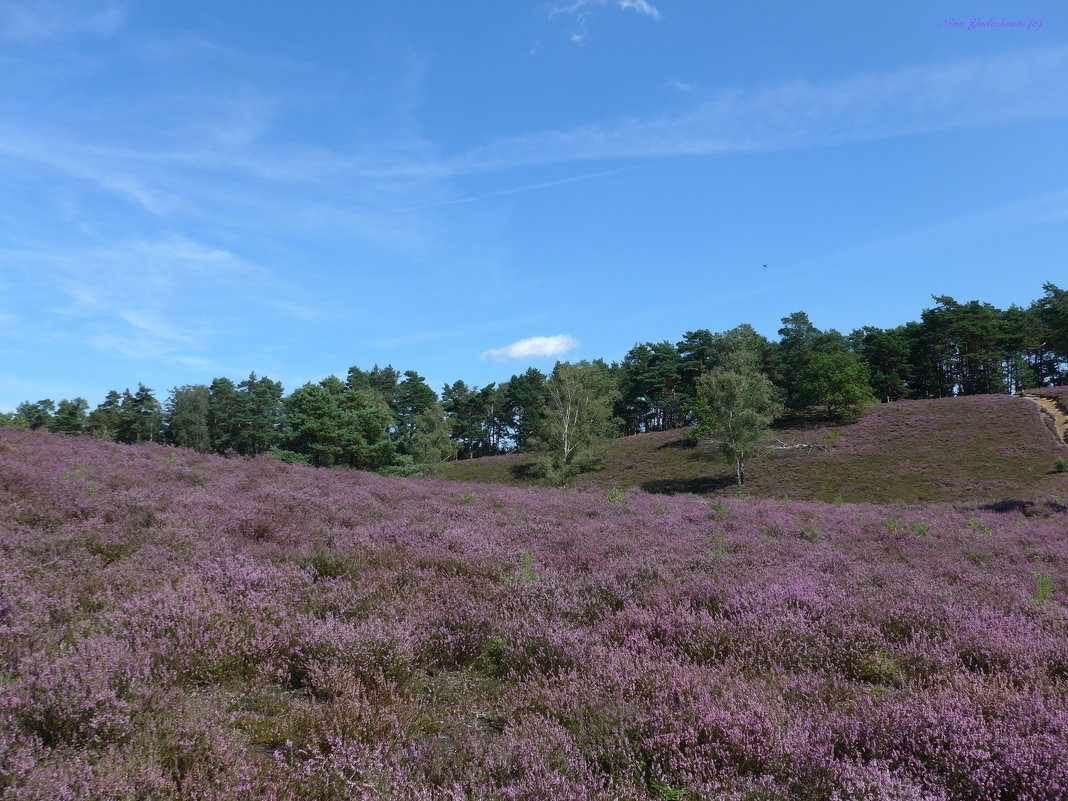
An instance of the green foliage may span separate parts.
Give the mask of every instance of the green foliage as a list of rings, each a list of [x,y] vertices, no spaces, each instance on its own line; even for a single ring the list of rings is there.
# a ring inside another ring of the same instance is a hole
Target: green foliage
[[[779,330],[780,339],[778,353],[781,368],[780,381],[785,390],[787,408],[798,410],[822,403],[819,396],[821,385],[818,375],[823,366],[813,366],[814,357],[818,354],[825,356],[847,354],[849,342],[836,330],[822,331],[812,324],[807,314],[799,311],[781,319],[783,326]]]
[[[650,787],[651,791],[656,794],[657,798],[664,799],[664,801],[686,801],[688,794],[685,789],[675,788],[661,783],[655,780],[650,780]]]
[[[369,390],[352,390],[335,378],[315,384],[309,383],[295,391],[286,401],[287,421],[284,437],[284,449],[307,456],[314,467],[344,466],[368,470],[380,469],[394,463],[394,449],[388,433],[393,418],[381,396]]]
[[[1034,572],[1034,593],[1033,600],[1039,604],[1045,604],[1052,600],[1054,588],[1054,582],[1051,577],[1041,572]]]
[[[627,502],[627,494],[625,489],[616,487],[613,487],[606,490],[606,499],[609,503],[625,505]]]
[[[931,525],[917,520],[913,522],[912,527],[914,533],[918,536],[928,536],[931,531]]]
[[[828,417],[855,418],[864,406],[874,402],[870,382],[870,370],[853,354],[844,352],[838,353],[817,352],[810,353],[800,373],[801,391],[807,401],[824,407]]]
[[[501,422],[499,393],[494,383],[482,388],[469,387],[461,380],[443,388],[441,405],[450,426],[450,437],[456,442],[459,457],[469,459],[499,453],[504,433]]]
[[[486,641],[472,665],[476,671],[486,676],[494,678],[503,678],[508,671],[505,661],[506,644],[502,637],[493,636]]]
[[[536,581],[537,577],[535,570],[535,562],[533,553],[529,550],[524,550],[519,553],[520,575],[523,581],[528,582]]]
[[[906,676],[905,670],[892,655],[880,650],[873,650],[865,653],[856,668],[855,677],[859,680],[880,688],[891,687],[899,687],[904,683]]]
[[[19,404],[16,408],[13,416],[15,425],[21,426],[34,430],[46,427],[51,422],[55,407],[55,403],[50,399],[43,399],[35,403],[25,402]]]
[[[573,478],[584,473],[596,472],[602,468],[602,461],[605,457],[605,451],[603,447],[594,447],[576,454],[571,463],[561,465],[552,453],[542,452],[535,455],[528,473],[533,477],[539,479],[546,486],[563,487]]]
[[[115,390],[111,390],[106,395],[104,401],[88,414],[87,427],[88,432],[96,436],[110,439],[116,437],[122,424],[122,396]]]
[[[503,401],[497,406],[503,410],[503,415],[511,432],[511,436],[517,451],[526,451],[531,444],[544,436],[545,410],[548,399],[547,376],[540,371],[532,367],[520,375],[513,375],[499,390],[499,396]]]
[[[777,388],[758,370],[753,352],[740,349],[731,352],[725,356],[723,365],[701,376],[698,383],[698,402],[695,407],[700,429],[718,439],[722,456],[734,464],[737,484],[744,484],[746,461],[760,452],[768,435],[771,424],[782,409]]]
[[[671,429],[683,424],[687,410],[692,401],[692,382],[686,379],[686,368],[679,350],[669,342],[636,344],[626,355],[621,366],[621,377],[627,393],[620,397],[630,412],[626,427],[629,433]]]
[[[929,351],[940,363],[937,368],[942,375],[936,390],[943,394],[974,394],[1003,392],[1007,388],[1003,369],[1005,358],[1003,343],[1004,337],[1004,315],[992,305],[975,301],[961,304],[949,296],[933,296],[937,307],[922,311],[921,318],[924,338],[934,347]]]
[[[130,554],[136,549],[133,545],[126,543],[112,543],[95,541],[87,543],[86,547],[88,552],[99,557],[104,561],[105,565],[109,565],[121,559]]]
[[[63,399],[59,403],[55,415],[48,422],[47,427],[49,431],[71,434],[80,434],[85,432],[88,418],[87,413],[89,406],[85,399],[79,397],[72,400]]]
[[[712,559],[718,559],[725,558],[728,554],[725,539],[725,534],[722,530],[718,530],[714,533],[715,543],[715,547],[707,552]]]
[[[244,455],[253,455],[267,451],[280,442],[284,411],[282,401],[283,387],[280,383],[265,377],[259,378],[254,372],[236,386],[229,378],[216,378],[209,389],[207,422],[212,449],[222,454],[231,450]],[[183,412],[181,428],[187,431],[186,435],[202,441],[199,418],[202,401],[198,394],[195,398],[188,397],[188,393],[180,392],[177,399],[184,401],[179,409]]]
[[[168,441],[180,447],[191,448],[200,452],[209,452],[212,448],[211,433],[209,427],[209,412],[211,400],[211,390],[205,385],[187,385],[172,389],[166,407],[166,436]]]
[[[163,408],[153,394],[153,390],[139,383],[137,393],[131,393],[128,389],[123,392],[118,411],[118,427],[113,436],[117,441],[130,444],[159,441],[163,438]]]
[[[1065,361],[1068,357],[1068,291],[1061,289],[1051,282],[1043,285],[1044,296],[1033,303],[1029,311],[1037,324],[1029,344],[1038,343],[1034,359],[1038,384],[1053,382],[1063,383],[1066,377]]]
[[[451,424],[446,418],[443,407],[435,401],[405,420],[403,438],[399,442],[402,455],[410,457],[412,463],[420,473],[431,472],[444,462],[455,458],[459,446],[451,437]]]
[[[282,448],[278,446],[271,447],[270,453],[280,460],[290,464],[297,464],[310,466],[312,462],[310,454],[299,453]]]
[[[562,485],[575,475],[590,469],[602,459],[601,445],[613,434],[615,428],[612,414],[613,404],[618,395],[614,380],[603,363],[582,361],[578,363],[558,363],[547,383],[548,398],[545,413],[543,436],[535,443],[541,454],[536,469],[549,484]]]
[[[416,464],[409,455],[405,454],[394,455],[393,463],[380,468],[376,472],[385,475],[400,477],[411,477],[428,475],[433,473],[438,468],[434,465]]]
[[[337,553],[326,551],[318,551],[303,562],[308,567],[313,571],[315,580],[339,578],[357,574],[357,570],[351,559]]]
[[[908,396],[913,374],[910,345],[903,326],[892,330],[867,326],[850,334],[851,347],[870,370],[870,386],[876,399],[889,402],[899,400]]]
[[[1068,472],[1068,458],[1059,458],[1055,460],[1054,467],[1055,472],[1060,473],[1064,473]]]

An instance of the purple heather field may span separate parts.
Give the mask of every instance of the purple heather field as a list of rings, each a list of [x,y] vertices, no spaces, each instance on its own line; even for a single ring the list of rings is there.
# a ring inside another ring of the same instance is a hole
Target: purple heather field
[[[650,495],[637,491],[523,489],[297,467],[270,458],[228,459],[153,445],[138,447],[9,428],[0,431],[0,799],[314,799],[675,800],[1053,801],[1068,798],[1068,511],[1061,498],[986,506],[886,506]]]

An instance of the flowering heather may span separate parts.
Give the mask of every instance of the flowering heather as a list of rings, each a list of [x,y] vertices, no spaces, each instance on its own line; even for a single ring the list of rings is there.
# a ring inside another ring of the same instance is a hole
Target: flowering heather
[[[0,431],[0,799],[479,799],[507,801],[612,799],[1046,801],[1068,798],[1068,511],[1061,499],[972,507],[863,505],[728,499],[470,485],[289,466],[271,458],[227,459],[157,446],[131,447],[24,430]]]
[[[1026,394],[1052,398],[1067,406],[1068,406],[1068,386],[1061,386],[1059,387],[1049,387],[1037,388],[1025,390]]]

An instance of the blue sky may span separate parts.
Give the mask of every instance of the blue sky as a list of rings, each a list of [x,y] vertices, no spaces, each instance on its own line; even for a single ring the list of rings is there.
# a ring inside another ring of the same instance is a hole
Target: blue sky
[[[621,358],[636,341],[678,340],[687,329],[725,330],[745,321],[774,338],[781,317],[803,309],[821,329],[890,326],[916,318],[934,294],[1023,306],[1041,294],[1044,280],[1068,285],[1068,12],[1054,2],[738,3],[623,0],[274,3],[211,0],[0,2],[0,410],[26,400],[83,396],[96,405],[108,389],[147,384],[163,399],[172,386],[257,373],[281,380],[287,388],[374,363],[419,371],[435,388],[458,379],[480,386],[559,359]]]

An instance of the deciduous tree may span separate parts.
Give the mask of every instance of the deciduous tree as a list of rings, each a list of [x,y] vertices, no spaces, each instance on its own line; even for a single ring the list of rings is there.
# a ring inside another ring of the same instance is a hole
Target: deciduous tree
[[[853,353],[826,353],[817,351],[810,355],[801,378],[804,393],[812,403],[824,407],[828,417],[845,416],[855,416],[863,406],[874,401],[870,384],[870,374],[868,369]]]
[[[593,466],[601,458],[597,447],[614,434],[616,430],[612,415],[613,404],[619,392],[604,362],[583,361],[576,363],[558,363],[547,383],[548,395],[544,433],[539,443],[543,455],[542,470],[551,483],[564,483],[572,476]]]
[[[699,433],[714,436],[719,442],[721,453],[735,468],[738,486],[745,482],[746,463],[760,451],[768,435],[772,422],[782,410],[779,390],[759,371],[754,353],[747,350],[739,349],[727,354],[722,365],[701,376],[698,383],[698,401],[696,408],[700,420]]]
[[[172,389],[166,405],[165,415],[167,440],[177,446],[190,448],[202,452],[209,452],[211,448],[211,439],[209,427],[209,411],[211,396],[210,388],[205,385],[187,385]]]

